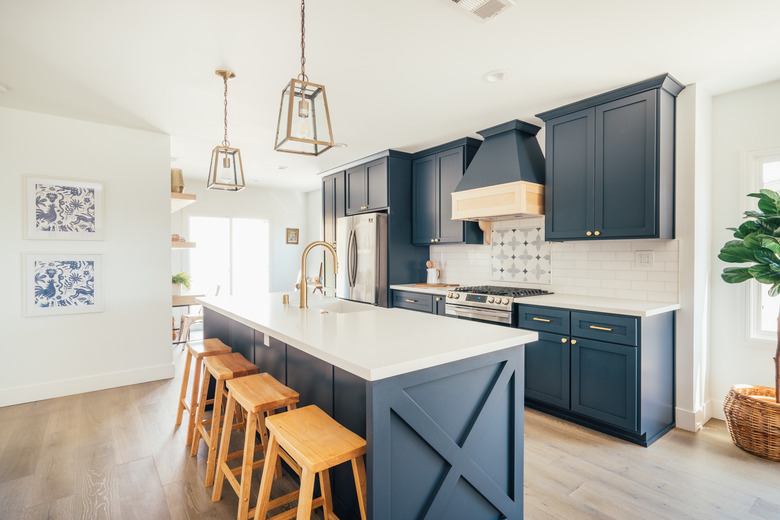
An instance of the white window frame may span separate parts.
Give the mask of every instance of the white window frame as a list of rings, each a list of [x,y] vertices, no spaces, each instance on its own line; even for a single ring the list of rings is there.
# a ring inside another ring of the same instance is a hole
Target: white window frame
[[[768,290],[768,286],[759,283],[751,279],[747,284],[747,300],[749,304],[745,306],[747,310],[746,322],[748,339],[751,343],[761,346],[774,347],[777,343],[777,331],[773,330],[762,329],[761,324],[762,305],[763,305],[762,297]],[[744,165],[748,190],[743,194],[758,192],[763,187],[763,165],[768,162],[775,162],[780,161],[780,147],[765,149],[746,151]],[[757,209],[757,203],[755,199],[744,196],[743,207],[744,211]]]

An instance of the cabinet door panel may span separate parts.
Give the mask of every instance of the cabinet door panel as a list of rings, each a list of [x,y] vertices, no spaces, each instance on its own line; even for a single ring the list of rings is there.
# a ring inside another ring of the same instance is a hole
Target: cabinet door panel
[[[571,351],[571,410],[594,419],[634,432],[637,428],[637,348],[577,338],[572,338]]]
[[[261,372],[267,372],[283,384],[286,384],[286,347],[285,343],[277,339],[270,337],[263,332],[255,331],[254,362],[259,368]]]
[[[322,202],[323,206],[323,223],[324,227],[323,232],[324,241],[331,243],[335,242],[335,178],[331,176],[323,180],[323,198]]]
[[[445,297],[441,296],[435,296],[434,299],[434,312],[436,315],[445,316],[446,314],[446,308]]]
[[[418,159],[413,162],[413,243],[420,245],[429,245],[436,236],[436,219],[437,215],[436,198],[435,156],[429,156]]]
[[[529,398],[563,408],[568,410],[570,402],[570,391],[569,387],[570,375],[569,371],[570,361],[569,338],[565,336],[543,333],[539,333],[539,341],[526,344],[525,349],[525,396]]]
[[[366,199],[367,195],[366,190],[366,182],[365,167],[361,165],[346,171],[346,214],[352,214],[360,212],[366,204]]]
[[[365,165],[365,172],[367,188],[366,187],[367,199],[366,203],[367,209],[373,210],[388,207],[388,179],[387,160],[383,158]]]
[[[464,175],[464,166],[463,148],[459,147],[453,150],[436,154],[436,167],[438,178],[437,206],[438,226],[437,235],[442,243],[464,242],[464,237],[463,221],[452,221],[452,200],[451,195]]]
[[[658,205],[656,179],[656,91],[649,91],[596,107],[596,149],[595,160],[596,176],[595,199],[595,228],[600,231],[602,237],[641,236],[654,236],[656,232],[656,209]]]
[[[548,121],[546,125],[547,130],[546,147],[548,154],[546,162],[545,213],[546,239],[585,239],[587,231],[594,231],[594,140],[595,128],[594,121],[595,113],[594,109],[589,109]]]

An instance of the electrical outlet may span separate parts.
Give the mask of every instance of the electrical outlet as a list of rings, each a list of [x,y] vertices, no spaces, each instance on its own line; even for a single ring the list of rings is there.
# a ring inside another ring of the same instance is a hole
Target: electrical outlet
[[[649,268],[654,266],[654,251],[648,250],[642,250],[640,251],[635,251],[635,262],[633,266],[643,268]]]

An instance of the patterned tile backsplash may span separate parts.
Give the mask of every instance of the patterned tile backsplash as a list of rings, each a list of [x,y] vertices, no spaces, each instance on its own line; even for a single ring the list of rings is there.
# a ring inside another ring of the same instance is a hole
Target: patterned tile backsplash
[[[551,284],[551,249],[550,244],[544,241],[544,229],[539,227],[491,230],[491,255],[492,267],[491,274],[493,281],[528,282],[544,284]]]
[[[658,239],[566,242],[543,242],[544,223],[541,219],[523,220],[495,222],[491,236],[503,231],[504,245],[493,239],[493,245],[442,245],[430,247],[430,256],[442,271],[441,280],[446,283],[457,283],[463,285],[495,284],[544,289],[563,294],[575,294],[673,303],[679,301],[679,240],[662,240]],[[648,250],[654,253],[654,267],[638,267],[633,264],[637,250]],[[536,248],[537,229],[543,245]]]

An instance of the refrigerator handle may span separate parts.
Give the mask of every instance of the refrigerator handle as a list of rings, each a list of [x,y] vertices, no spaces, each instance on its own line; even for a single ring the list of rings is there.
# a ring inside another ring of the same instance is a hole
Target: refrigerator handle
[[[346,265],[345,270],[346,276],[346,280],[349,288],[353,288],[352,279],[352,242],[354,230],[350,230],[349,235],[347,240],[346,255]]]
[[[351,239],[352,239],[350,246],[349,253],[351,258],[350,265],[350,270],[349,274],[350,280],[350,286],[355,288],[355,284],[357,275],[358,265],[357,267],[358,253],[356,231],[353,230]]]

